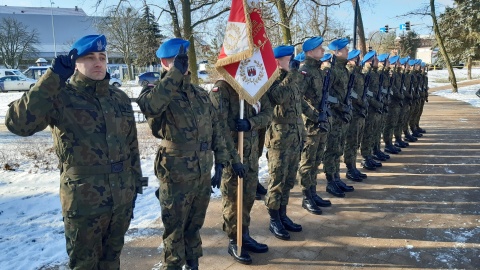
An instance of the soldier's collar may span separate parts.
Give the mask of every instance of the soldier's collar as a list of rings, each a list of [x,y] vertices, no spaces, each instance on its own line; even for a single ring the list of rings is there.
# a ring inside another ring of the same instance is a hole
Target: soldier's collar
[[[109,92],[109,86],[110,74],[107,72],[104,79],[99,81],[97,80],[93,80],[87,77],[83,74],[77,71],[76,70],[74,74],[71,78],[69,84],[73,86],[78,90],[82,90],[88,93],[94,95],[92,94],[107,95]]]
[[[307,66],[316,67],[314,68],[319,68],[321,65],[321,61],[315,59],[309,56],[306,56],[305,61],[305,65]]]

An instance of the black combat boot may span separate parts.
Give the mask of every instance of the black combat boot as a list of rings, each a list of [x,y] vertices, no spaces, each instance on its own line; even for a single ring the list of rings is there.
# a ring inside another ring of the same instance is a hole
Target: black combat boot
[[[386,161],[386,158],[380,154],[379,155],[378,151],[374,151],[372,156],[374,160],[382,161]]]
[[[256,193],[260,194],[261,195],[266,195],[267,193],[267,191],[265,187],[263,187],[263,185],[258,182],[257,185]]]
[[[395,144],[394,144],[396,147],[405,148],[409,146],[408,143],[404,142],[400,137],[400,139],[396,139],[395,142]]]
[[[423,137],[423,134],[422,134],[416,130],[413,130],[411,135],[414,137],[418,138]]]
[[[419,127],[415,130],[419,133],[426,133],[426,130],[422,128]]]
[[[342,191],[347,192],[353,192],[355,187],[347,185],[340,179],[339,173],[335,173],[334,176],[334,180],[337,184],[337,185]]]
[[[384,161],[388,160],[390,157],[390,156],[386,154],[379,149],[374,149],[374,155],[382,158],[383,159],[378,159],[376,160]]]
[[[347,167],[346,178],[356,182],[362,182],[363,180],[363,179],[357,172],[357,170],[355,170],[355,166],[351,164],[347,164]]]
[[[399,152],[398,153],[396,146],[395,148],[393,144],[386,144],[385,148],[385,152],[392,154],[398,154]]]
[[[198,258],[194,258],[196,259],[188,259],[186,260],[185,269],[188,270],[198,270],[199,265],[198,260]]]
[[[241,254],[238,254],[237,246],[237,242],[236,239],[229,239],[228,252],[234,259],[236,261],[242,264],[244,264],[248,265],[252,263],[252,260],[250,256],[246,250],[242,247]]]
[[[345,194],[342,190],[337,184],[334,178],[334,176],[330,174],[326,174],[327,182],[326,191],[336,197],[345,197]]]
[[[242,248],[243,248],[248,251],[256,253],[265,253],[268,251],[268,247],[266,244],[260,243],[259,243],[255,240],[249,235],[249,227],[247,226],[242,226],[242,239],[243,243]]]
[[[378,169],[378,167],[382,167],[383,166],[382,163],[377,161],[372,158],[370,158],[373,165],[374,164]]]
[[[270,216],[270,223],[269,230],[273,233],[276,238],[283,240],[289,240],[290,236],[288,232],[284,227],[281,221],[280,220],[279,214],[279,210],[269,209],[268,208],[268,212]]]
[[[284,227],[287,231],[298,232],[302,231],[302,226],[299,224],[294,223],[287,215],[287,206],[285,205],[281,205],[279,209],[279,212],[280,220]]]
[[[316,187],[317,186],[313,185],[311,186],[310,187],[310,192],[314,201],[317,206],[322,207],[327,207],[331,206],[331,201],[329,200],[325,200],[321,198],[321,197],[317,195],[316,191]]]
[[[371,170],[376,170],[377,167],[374,162],[372,158],[368,156],[367,156],[362,160],[361,164],[364,169]]]
[[[405,140],[409,142],[416,142],[418,139],[410,134],[411,133],[406,132],[405,134],[404,132],[405,138]]]
[[[307,189],[302,191],[303,194],[302,207],[312,214],[320,215],[322,214],[322,210],[316,205],[312,197],[309,189]]]
[[[387,154],[383,152],[379,149],[378,152],[379,150],[378,154],[382,155],[384,158],[388,160],[389,158],[390,160],[390,155]]]

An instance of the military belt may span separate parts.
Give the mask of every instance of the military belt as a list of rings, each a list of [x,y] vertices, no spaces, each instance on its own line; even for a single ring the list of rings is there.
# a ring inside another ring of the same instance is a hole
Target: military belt
[[[303,120],[299,117],[300,118],[274,118],[272,121],[273,124],[303,124]]]
[[[87,166],[75,165],[74,166],[64,163],[63,164],[63,170],[67,173],[75,175],[80,175],[85,174],[89,175],[102,174],[119,173],[123,172],[127,168],[131,168],[131,159],[129,159],[105,165],[85,165]]]
[[[162,146],[169,149],[184,151],[206,151],[211,150],[211,143],[209,142],[194,142],[182,143],[178,143],[163,139],[160,144]]]

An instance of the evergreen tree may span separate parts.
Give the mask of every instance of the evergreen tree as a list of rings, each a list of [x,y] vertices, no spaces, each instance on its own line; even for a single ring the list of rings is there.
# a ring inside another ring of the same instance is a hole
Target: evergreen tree
[[[159,47],[164,36],[161,34],[158,23],[157,23],[154,15],[151,11],[148,5],[143,6],[143,13],[139,23],[138,24],[135,33],[135,46],[134,50],[137,57],[135,61],[137,66],[148,66],[152,65],[159,64],[159,60],[156,56],[156,51]]]
[[[409,57],[411,58],[415,58],[417,49],[421,46],[421,42],[418,35],[415,31],[408,31],[406,35],[402,35],[400,38],[400,43],[399,41],[400,49],[400,53],[401,57],[411,56]]]

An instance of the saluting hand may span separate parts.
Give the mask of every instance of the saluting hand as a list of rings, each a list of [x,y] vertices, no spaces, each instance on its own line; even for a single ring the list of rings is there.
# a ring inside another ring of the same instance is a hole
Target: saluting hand
[[[188,70],[188,56],[186,53],[186,51],[183,45],[181,45],[179,51],[177,55],[174,59],[174,64],[173,62],[174,67],[178,69],[182,74],[186,74]]]
[[[289,63],[289,68],[291,71],[294,70],[298,70],[300,66],[300,62],[294,59],[294,55],[292,55],[290,60]]]
[[[60,79],[64,81],[64,82],[72,76],[75,70],[75,63],[78,57],[78,53],[77,49],[74,49],[70,51],[68,55],[59,55],[53,59],[52,64],[52,71],[57,74],[59,75]]]

